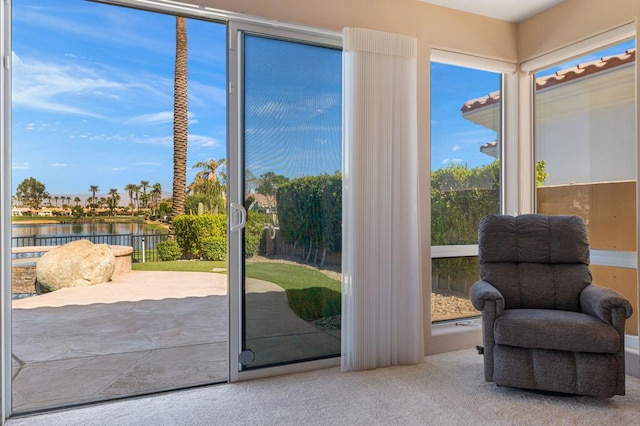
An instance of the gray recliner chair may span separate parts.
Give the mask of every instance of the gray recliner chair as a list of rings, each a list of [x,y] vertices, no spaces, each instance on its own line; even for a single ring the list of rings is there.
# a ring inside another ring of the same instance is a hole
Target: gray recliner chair
[[[475,308],[482,312],[484,368],[485,380],[504,386],[603,397],[625,394],[625,357],[624,332],[625,322],[633,310],[628,301],[614,291],[593,285],[589,264],[589,243],[585,225],[581,217],[529,215],[513,216],[494,215],[483,218],[479,226],[479,246],[480,280],[471,287],[471,299]]]

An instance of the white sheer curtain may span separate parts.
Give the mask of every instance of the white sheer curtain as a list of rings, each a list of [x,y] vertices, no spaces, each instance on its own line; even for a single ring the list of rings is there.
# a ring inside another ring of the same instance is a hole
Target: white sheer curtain
[[[423,358],[422,292],[420,278],[420,262],[418,238],[417,107],[416,69],[417,44],[414,38],[365,29],[345,28],[343,32],[343,78],[344,96],[343,151],[343,225],[342,270],[343,274],[342,331],[342,370],[362,370],[398,364],[419,363]]]

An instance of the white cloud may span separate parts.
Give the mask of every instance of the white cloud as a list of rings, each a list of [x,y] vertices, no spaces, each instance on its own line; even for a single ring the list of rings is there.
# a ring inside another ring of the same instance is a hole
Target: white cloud
[[[464,162],[464,160],[459,158],[455,158],[451,159],[447,158],[443,160],[442,160],[441,164],[443,165],[456,164],[460,164]]]
[[[128,124],[150,124],[171,123],[173,120],[173,111],[162,111],[164,112],[159,112],[148,114],[139,115],[131,118],[124,123]]]
[[[194,134],[188,134],[188,144],[192,147],[219,147],[223,145],[215,138],[209,136]],[[173,136],[163,136],[153,137],[146,135],[145,136],[132,138],[132,141],[136,143],[163,146],[173,146]]]
[[[135,137],[131,139],[134,143],[143,144],[155,145],[162,146],[173,146],[173,136],[163,136],[153,137],[146,135],[141,137]]]
[[[168,124],[173,122],[173,111],[164,111],[155,113],[139,115],[131,118],[124,123],[128,124]],[[199,122],[195,118],[195,114],[191,112],[188,112],[188,116],[189,124],[195,124]]]
[[[150,162],[138,162],[133,165],[140,166],[159,166],[162,164],[158,162],[152,162],[148,161]]]
[[[458,145],[454,145],[452,148],[452,151],[457,152],[462,150],[462,147]]]
[[[25,130],[29,131],[38,130],[43,130],[48,132],[52,132],[56,131],[56,128],[60,126],[61,122],[60,121],[50,122],[46,122],[42,120],[39,120],[35,122],[28,122],[25,126]]]
[[[277,118],[281,118],[286,117],[289,113],[293,106],[280,102],[275,102],[271,101],[258,105],[251,104],[248,109],[254,114],[258,116],[263,116],[267,115],[272,116]]]
[[[59,64],[41,62],[34,60],[23,61],[16,53],[12,52],[13,73],[14,77],[12,102],[14,106],[22,106],[31,108],[92,117],[101,117],[103,115],[87,110],[87,108],[73,105],[71,99],[78,103],[78,98],[101,96],[101,89],[108,89],[106,93],[112,94],[113,90],[125,90],[123,84],[100,76],[96,70],[74,64],[74,66],[67,66]],[[68,99],[64,99],[68,95],[72,96]]]
[[[324,113],[324,111],[341,103],[341,94],[328,93],[315,96],[295,102],[288,103],[284,102],[276,102],[272,101],[263,103],[249,99],[248,104],[249,111],[258,116],[269,116],[278,119],[288,119],[292,121],[299,121]]]
[[[17,169],[15,170],[24,169],[29,169],[29,164],[27,163],[12,163],[12,169]]]
[[[51,167],[65,167],[68,165],[64,163],[53,163],[48,165]]]
[[[215,139],[209,136],[190,134],[189,137],[189,144],[199,147],[218,147],[222,145]]]
[[[193,81],[189,81],[189,104],[206,105],[215,104],[226,107],[227,95],[226,91],[222,88],[212,86]]]
[[[113,167],[112,166],[111,171],[123,171],[129,169],[126,167]]]

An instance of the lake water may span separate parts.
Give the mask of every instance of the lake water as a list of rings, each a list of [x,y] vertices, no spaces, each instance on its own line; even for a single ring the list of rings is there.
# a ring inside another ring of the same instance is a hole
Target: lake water
[[[85,238],[95,243],[132,246],[137,249],[143,246],[143,239],[146,240],[146,248],[154,248],[156,243],[162,241],[165,233],[139,222],[93,222],[91,223],[80,223],[12,224],[12,247],[61,245],[79,239]],[[148,237],[140,237],[145,234]]]
[[[100,235],[130,235],[155,234],[160,232],[150,229],[146,224],[138,222],[124,222],[120,223],[110,222],[92,222],[94,223],[68,224],[55,223],[39,224],[12,224],[12,237],[33,237],[34,235],[38,237],[51,236]]]

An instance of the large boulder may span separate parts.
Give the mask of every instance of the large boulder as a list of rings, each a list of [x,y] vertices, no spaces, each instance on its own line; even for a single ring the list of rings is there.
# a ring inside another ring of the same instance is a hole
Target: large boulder
[[[94,244],[87,240],[77,240],[51,250],[43,255],[36,263],[36,289],[38,293],[45,293],[68,287],[84,287],[110,281],[116,267],[116,258],[107,244]]]

